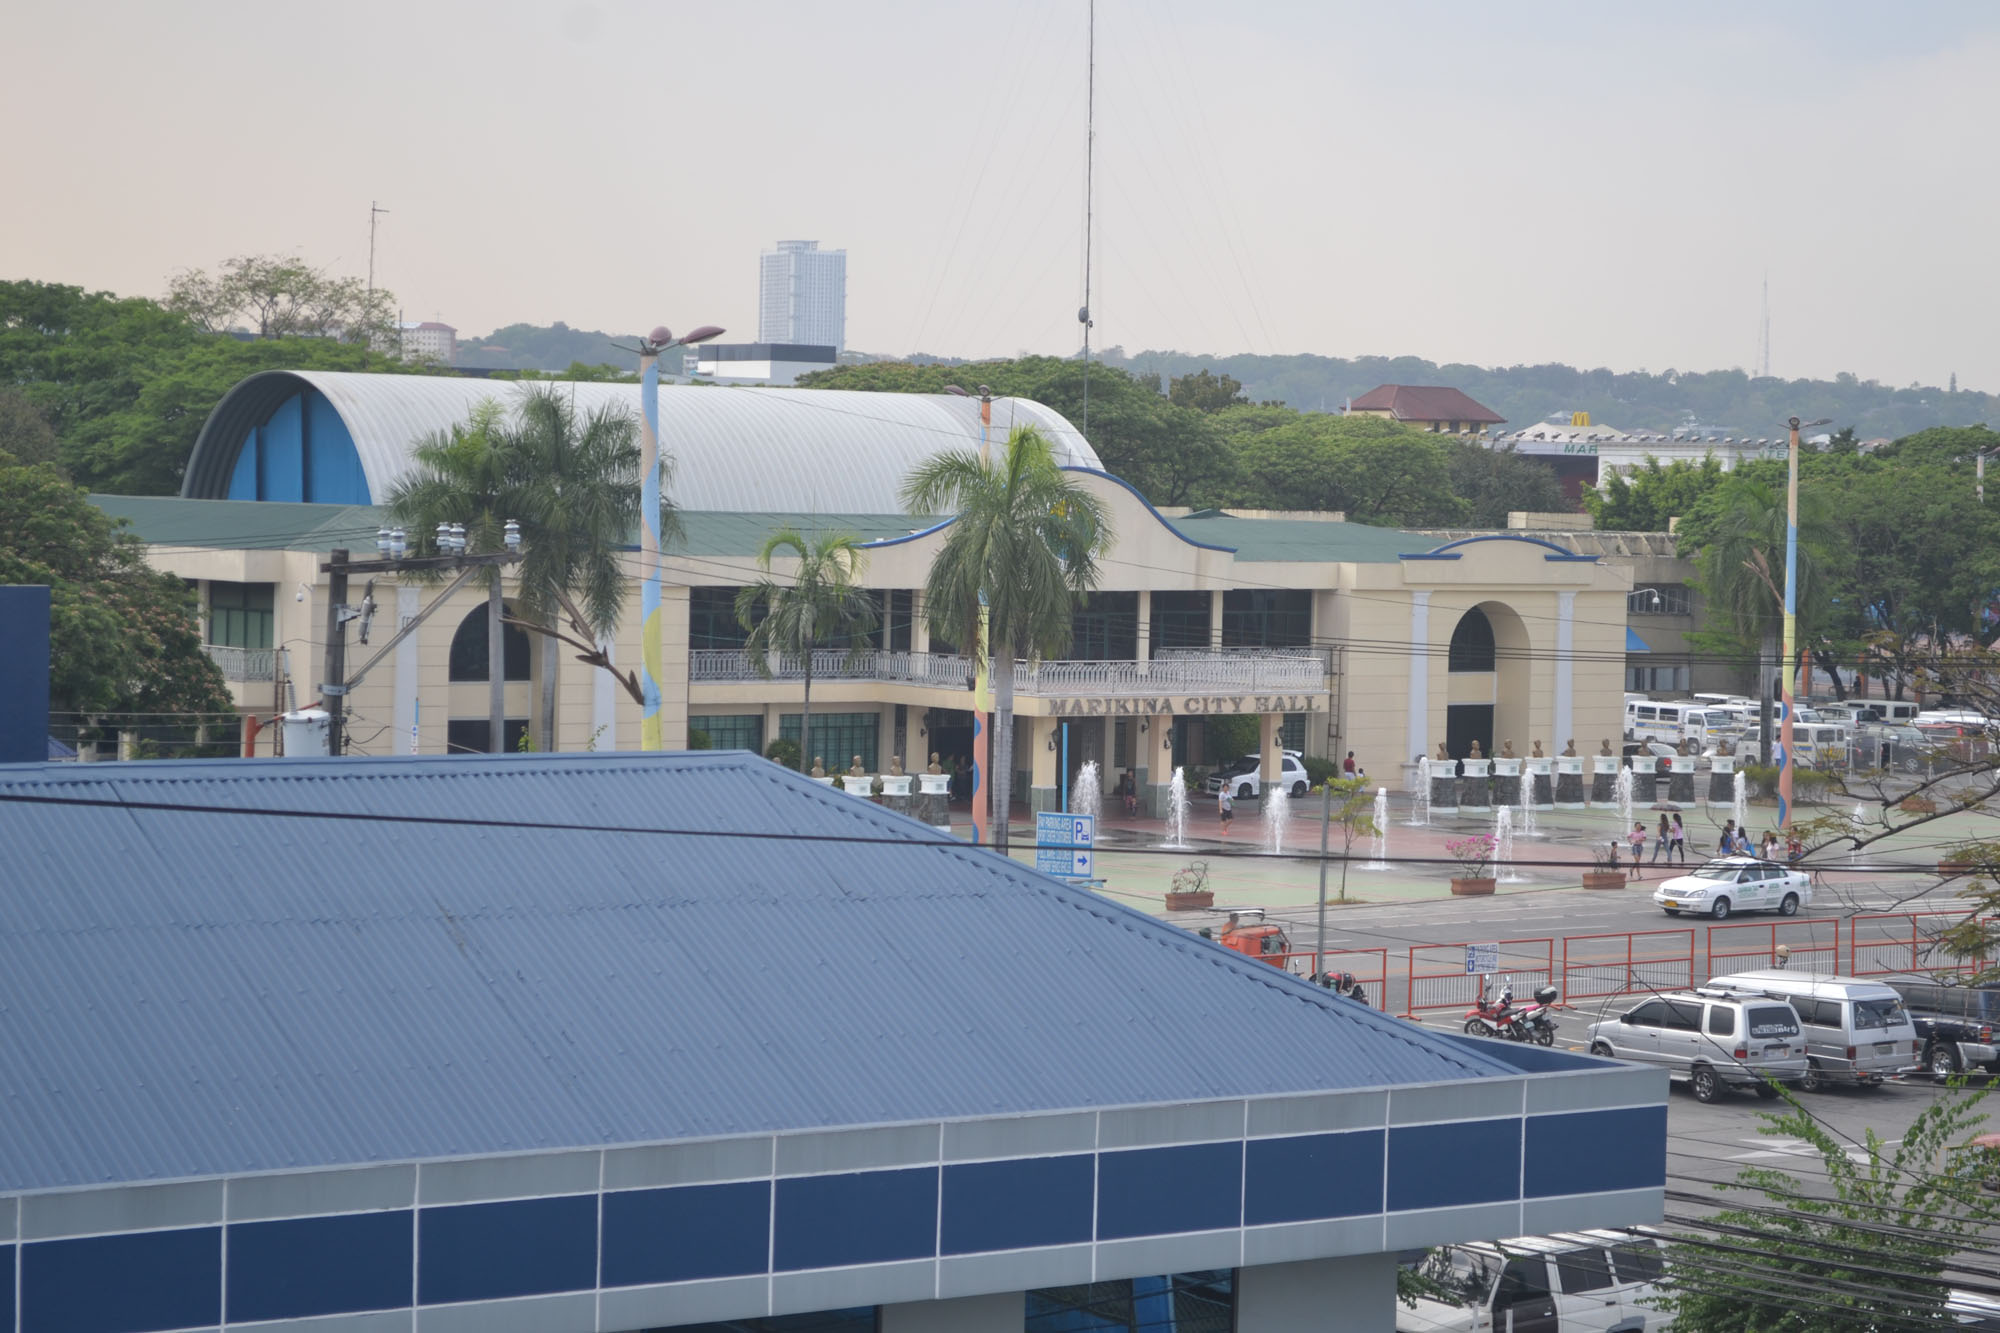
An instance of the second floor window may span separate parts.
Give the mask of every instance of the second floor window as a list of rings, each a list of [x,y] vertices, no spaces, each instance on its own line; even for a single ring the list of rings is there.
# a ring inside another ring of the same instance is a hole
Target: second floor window
[[[209,643],[251,650],[269,650],[273,645],[274,603],[274,585],[269,583],[239,583],[212,581],[209,585],[210,625],[208,639]]]

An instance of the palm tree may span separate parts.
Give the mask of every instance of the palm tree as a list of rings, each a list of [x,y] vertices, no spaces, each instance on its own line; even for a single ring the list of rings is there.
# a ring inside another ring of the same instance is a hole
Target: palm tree
[[[800,735],[800,770],[806,769],[811,746],[810,707],[813,649],[845,640],[851,656],[862,647],[855,639],[876,627],[877,612],[873,597],[856,583],[865,559],[853,534],[827,533],[809,539],[789,526],[770,535],[757,557],[764,574],[758,581],[739,590],[735,602],[736,616],[749,635],[745,651],[762,676],[771,676],[769,658],[774,654],[797,654],[804,662],[804,691]],[[769,577],[773,560],[780,553],[790,553],[799,563],[788,583]]]
[[[501,551],[508,519],[519,521],[524,555],[516,570],[516,616],[503,619],[544,638],[541,742],[548,749],[558,748],[554,712],[555,643],[576,648],[578,661],[610,671],[633,698],[644,701],[635,672],[617,672],[604,645],[615,632],[626,595],[620,555],[637,523],[639,511],[637,420],[624,408],[604,407],[579,417],[571,396],[552,386],[529,386],[510,417],[496,400],[480,403],[467,422],[424,438],[412,452],[417,467],[391,494],[387,503],[396,521],[411,529],[419,545],[428,542],[438,522],[465,522],[469,553]],[[493,747],[500,745],[504,691],[499,649],[502,631],[499,568],[481,572],[489,593],[490,682]],[[662,499],[662,538],[679,531],[672,504]]]
[[[1014,675],[1016,658],[1053,657],[1066,650],[1071,637],[1073,596],[1097,585],[1099,556],[1110,546],[1111,532],[1103,503],[1058,468],[1048,441],[1032,427],[1014,428],[999,459],[988,463],[971,450],[945,451],[920,464],[905,481],[901,498],[911,514],[955,514],[926,582],[926,604],[933,632],[991,660],[996,709],[990,792],[995,847],[1005,851],[1012,792]]]

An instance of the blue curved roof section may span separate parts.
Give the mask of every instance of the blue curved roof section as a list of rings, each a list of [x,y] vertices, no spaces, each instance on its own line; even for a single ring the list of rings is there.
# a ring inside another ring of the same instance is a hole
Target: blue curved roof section
[[[1512,1078],[1519,1056],[1366,1008],[1171,925],[740,751],[688,753],[306,758],[0,766],[0,1011],[0,1067],[22,1071],[0,1119],[0,1183],[17,1190],[1078,1109]],[[1275,1058],[1239,1058],[1245,1032]]]
[[[231,437],[239,442],[232,458],[210,458],[206,467],[226,473],[225,499],[365,505],[374,501],[354,439],[343,416],[317,387],[286,372],[271,372],[248,379],[215,410],[231,417]]]
[[[894,546],[928,537],[947,528],[956,520],[954,516],[946,518],[923,529],[893,537],[877,539],[859,544],[862,549],[874,549]]]
[[[1102,470],[1072,465],[1065,466],[1062,470],[1106,479],[1128,491],[1162,527],[1184,543],[1196,548],[1234,554],[1237,548],[1199,541],[1188,536],[1173,525],[1152,503],[1147,497],[1128,481]]]
[[[1598,556],[1578,554],[1547,540],[1522,534],[1487,534],[1456,539],[1426,552],[1404,553],[1398,558],[1406,560],[1450,560],[1462,558],[1458,548],[1484,542],[1517,542],[1543,547],[1549,552],[1543,559],[1555,562],[1598,563]]]

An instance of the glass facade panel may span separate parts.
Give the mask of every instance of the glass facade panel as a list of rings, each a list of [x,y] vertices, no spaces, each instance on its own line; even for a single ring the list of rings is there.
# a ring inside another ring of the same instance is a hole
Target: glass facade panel
[[[1214,1270],[1028,1291],[1023,1333],[1233,1333],[1235,1326],[1234,1271]]]
[[[485,682],[489,678],[487,608],[483,604],[466,615],[455,632],[450,650],[448,679],[453,682]],[[508,682],[530,680],[530,650],[528,633],[516,626],[503,624],[503,679]],[[513,605],[503,603],[503,615],[510,617],[516,613]]]
[[[213,644],[263,651],[273,647],[274,585],[268,583],[252,584],[211,581],[209,587],[211,622],[207,641]]]
[[[671,1329],[647,1330],[647,1333],[878,1333],[880,1326],[879,1307],[870,1306],[834,1311],[776,1316],[750,1317],[719,1322],[675,1326]]]
[[[489,753],[490,724],[487,718],[453,719],[447,722],[447,753]],[[509,718],[504,720],[504,753],[518,753],[529,730],[529,720],[524,718]]]
[[[1075,596],[1072,618],[1072,641],[1066,656],[1074,660],[1136,660],[1137,654],[1138,593],[1134,592],[1094,592]]]
[[[1282,748],[1304,752],[1307,714],[1286,714],[1280,726],[1279,733]]]
[[[1455,627],[1449,647],[1448,668],[1449,672],[1488,673],[1495,671],[1496,648],[1491,623],[1483,612],[1475,607],[1466,612]]]
[[[747,640],[749,631],[744,629],[737,620],[734,602],[739,589],[735,587],[697,586],[689,589],[690,645],[691,650],[721,650],[742,648]],[[754,618],[760,622],[763,617],[761,606]]]
[[[888,634],[888,649],[893,652],[907,652],[912,650],[914,593],[908,589],[890,590],[887,614]]]
[[[741,749],[761,753],[764,718],[762,714],[743,714],[739,715],[696,715],[689,718],[690,731],[699,730],[708,735],[711,749]]]
[[[1306,590],[1238,589],[1224,592],[1221,644],[1225,647],[1308,647],[1311,643],[1311,619],[1312,593]]]
[[[859,755],[863,769],[871,774],[877,771],[880,718],[877,713],[844,713],[824,714],[816,712],[812,715],[812,744],[803,748],[803,767],[809,771],[815,758],[823,759],[828,774],[845,772],[855,756]],[[781,737],[797,742],[800,735],[800,714],[783,714],[781,718]]]
[[[1202,649],[1210,646],[1210,593],[1203,591],[1156,591],[1151,595],[1149,636],[1151,652],[1157,655],[1164,649]]]

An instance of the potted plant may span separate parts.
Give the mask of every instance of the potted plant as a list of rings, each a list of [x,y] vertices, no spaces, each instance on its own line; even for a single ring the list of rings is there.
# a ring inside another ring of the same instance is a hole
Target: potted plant
[[[1497,841],[1492,834],[1477,834],[1461,838],[1445,840],[1446,852],[1459,863],[1462,873],[1450,878],[1451,893],[1459,896],[1490,895],[1495,891],[1496,880],[1488,874]]]
[[[1591,848],[1593,868],[1582,873],[1582,887],[1591,890],[1621,889],[1626,884],[1626,876],[1619,863],[1619,846],[1615,840],[1600,844],[1592,843]]]
[[[1204,861],[1193,861],[1173,874],[1170,887],[1165,898],[1165,910],[1172,911],[1207,909],[1213,906],[1213,892],[1208,886],[1208,863]]]
[[[1928,815],[1936,813],[1937,807],[1934,799],[1926,794],[1912,794],[1902,798],[1898,805],[1900,811],[1911,814]]]

